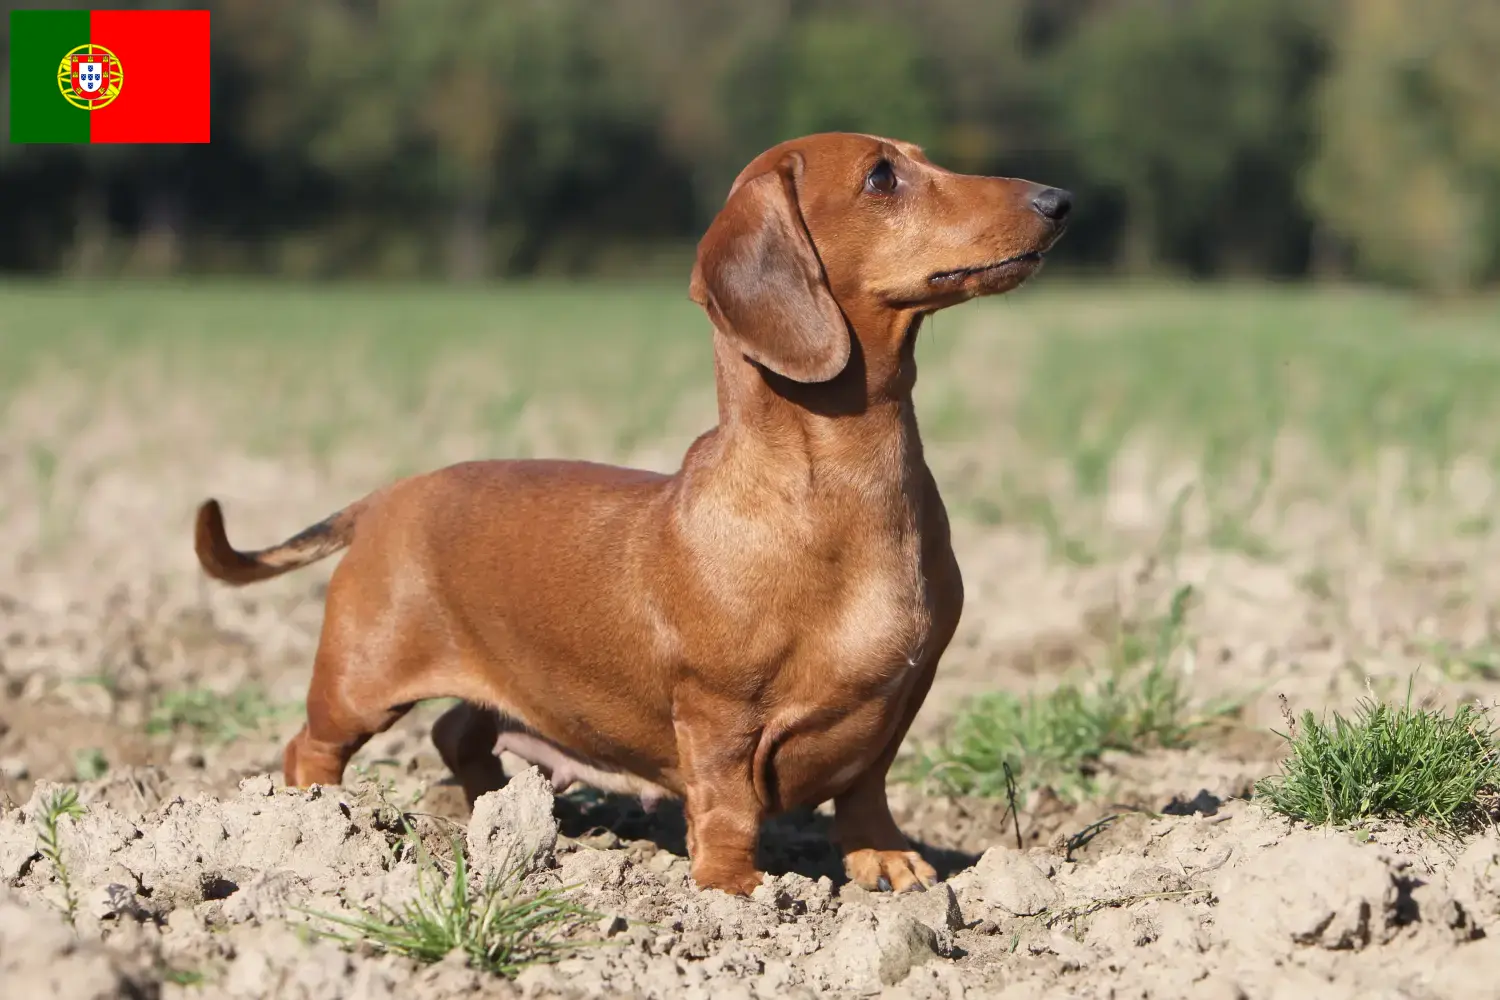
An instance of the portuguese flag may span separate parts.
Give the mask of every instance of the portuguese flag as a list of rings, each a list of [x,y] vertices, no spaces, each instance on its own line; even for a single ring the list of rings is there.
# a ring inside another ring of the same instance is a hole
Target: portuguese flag
[[[53,11],[16,10],[10,13],[10,142],[15,143],[208,143],[210,136],[210,15],[207,10]]]

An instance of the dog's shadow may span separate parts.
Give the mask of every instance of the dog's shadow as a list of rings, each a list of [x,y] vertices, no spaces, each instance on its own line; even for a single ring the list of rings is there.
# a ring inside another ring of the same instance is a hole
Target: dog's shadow
[[[662,801],[653,812],[647,812],[636,798],[584,789],[558,796],[555,807],[562,834],[574,838],[586,838],[607,831],[623,841],[646,840],[673,854],[686,858],[686,824],[680,801]],[[815,880],[825,875],[837,886],[847,881],[841,858],[833,842],[831,817],[802,808],[768,820],[762,827],[757,865],[771,874],[795,873]],[[937,871],[941,880],[977,863],[978,855],[929,844],[912,836],[912,845]]]

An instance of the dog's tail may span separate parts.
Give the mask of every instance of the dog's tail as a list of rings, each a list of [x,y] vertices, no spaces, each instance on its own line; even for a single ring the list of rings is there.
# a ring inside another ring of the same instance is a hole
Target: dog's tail
[[[257,551],[244,552],[234,549],[228,540],[221,508],[216,500],[208,499],[198,509],[195,528],[195,551],[201,566],[209,576],[235,586],[240,586],[272,578],[325,558],[347,547],[352,542],[355,526],[368,500],[358,501],[277,545]]]

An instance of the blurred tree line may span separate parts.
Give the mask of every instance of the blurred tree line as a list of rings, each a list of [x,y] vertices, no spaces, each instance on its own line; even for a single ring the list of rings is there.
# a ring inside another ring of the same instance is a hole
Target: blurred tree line
[[[1080,206],[1065,258],[1083,266],[1210,275],[1353,276],[1453,292],[1500,278],[1500,2],[1478,0],[245,0],[137,4],[214,10],[214,141],[205,147],[5,147],[0,160],[0,269],[78,273],[250,272],[310,276],[482,276],[635,271],[679,258],[720,205],[733,174],[757,152],[782,138],[827,128],[878,132],[922,142],[938,162],[963,171],[1021,175],[1074,189]],[[50,6],[39,0],[3,0],[4,8]]]

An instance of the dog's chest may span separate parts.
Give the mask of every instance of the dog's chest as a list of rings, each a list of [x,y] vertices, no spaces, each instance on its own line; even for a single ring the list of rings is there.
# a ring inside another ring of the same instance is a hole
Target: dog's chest
[[[833,592],[837,594],[826,630],[827,652],[837,675],[857,687],[881,687],[897,682],[920,661],[933,619],[930,588],[922,565],[920,541],[915,536],[850,559],[849,569]]]

